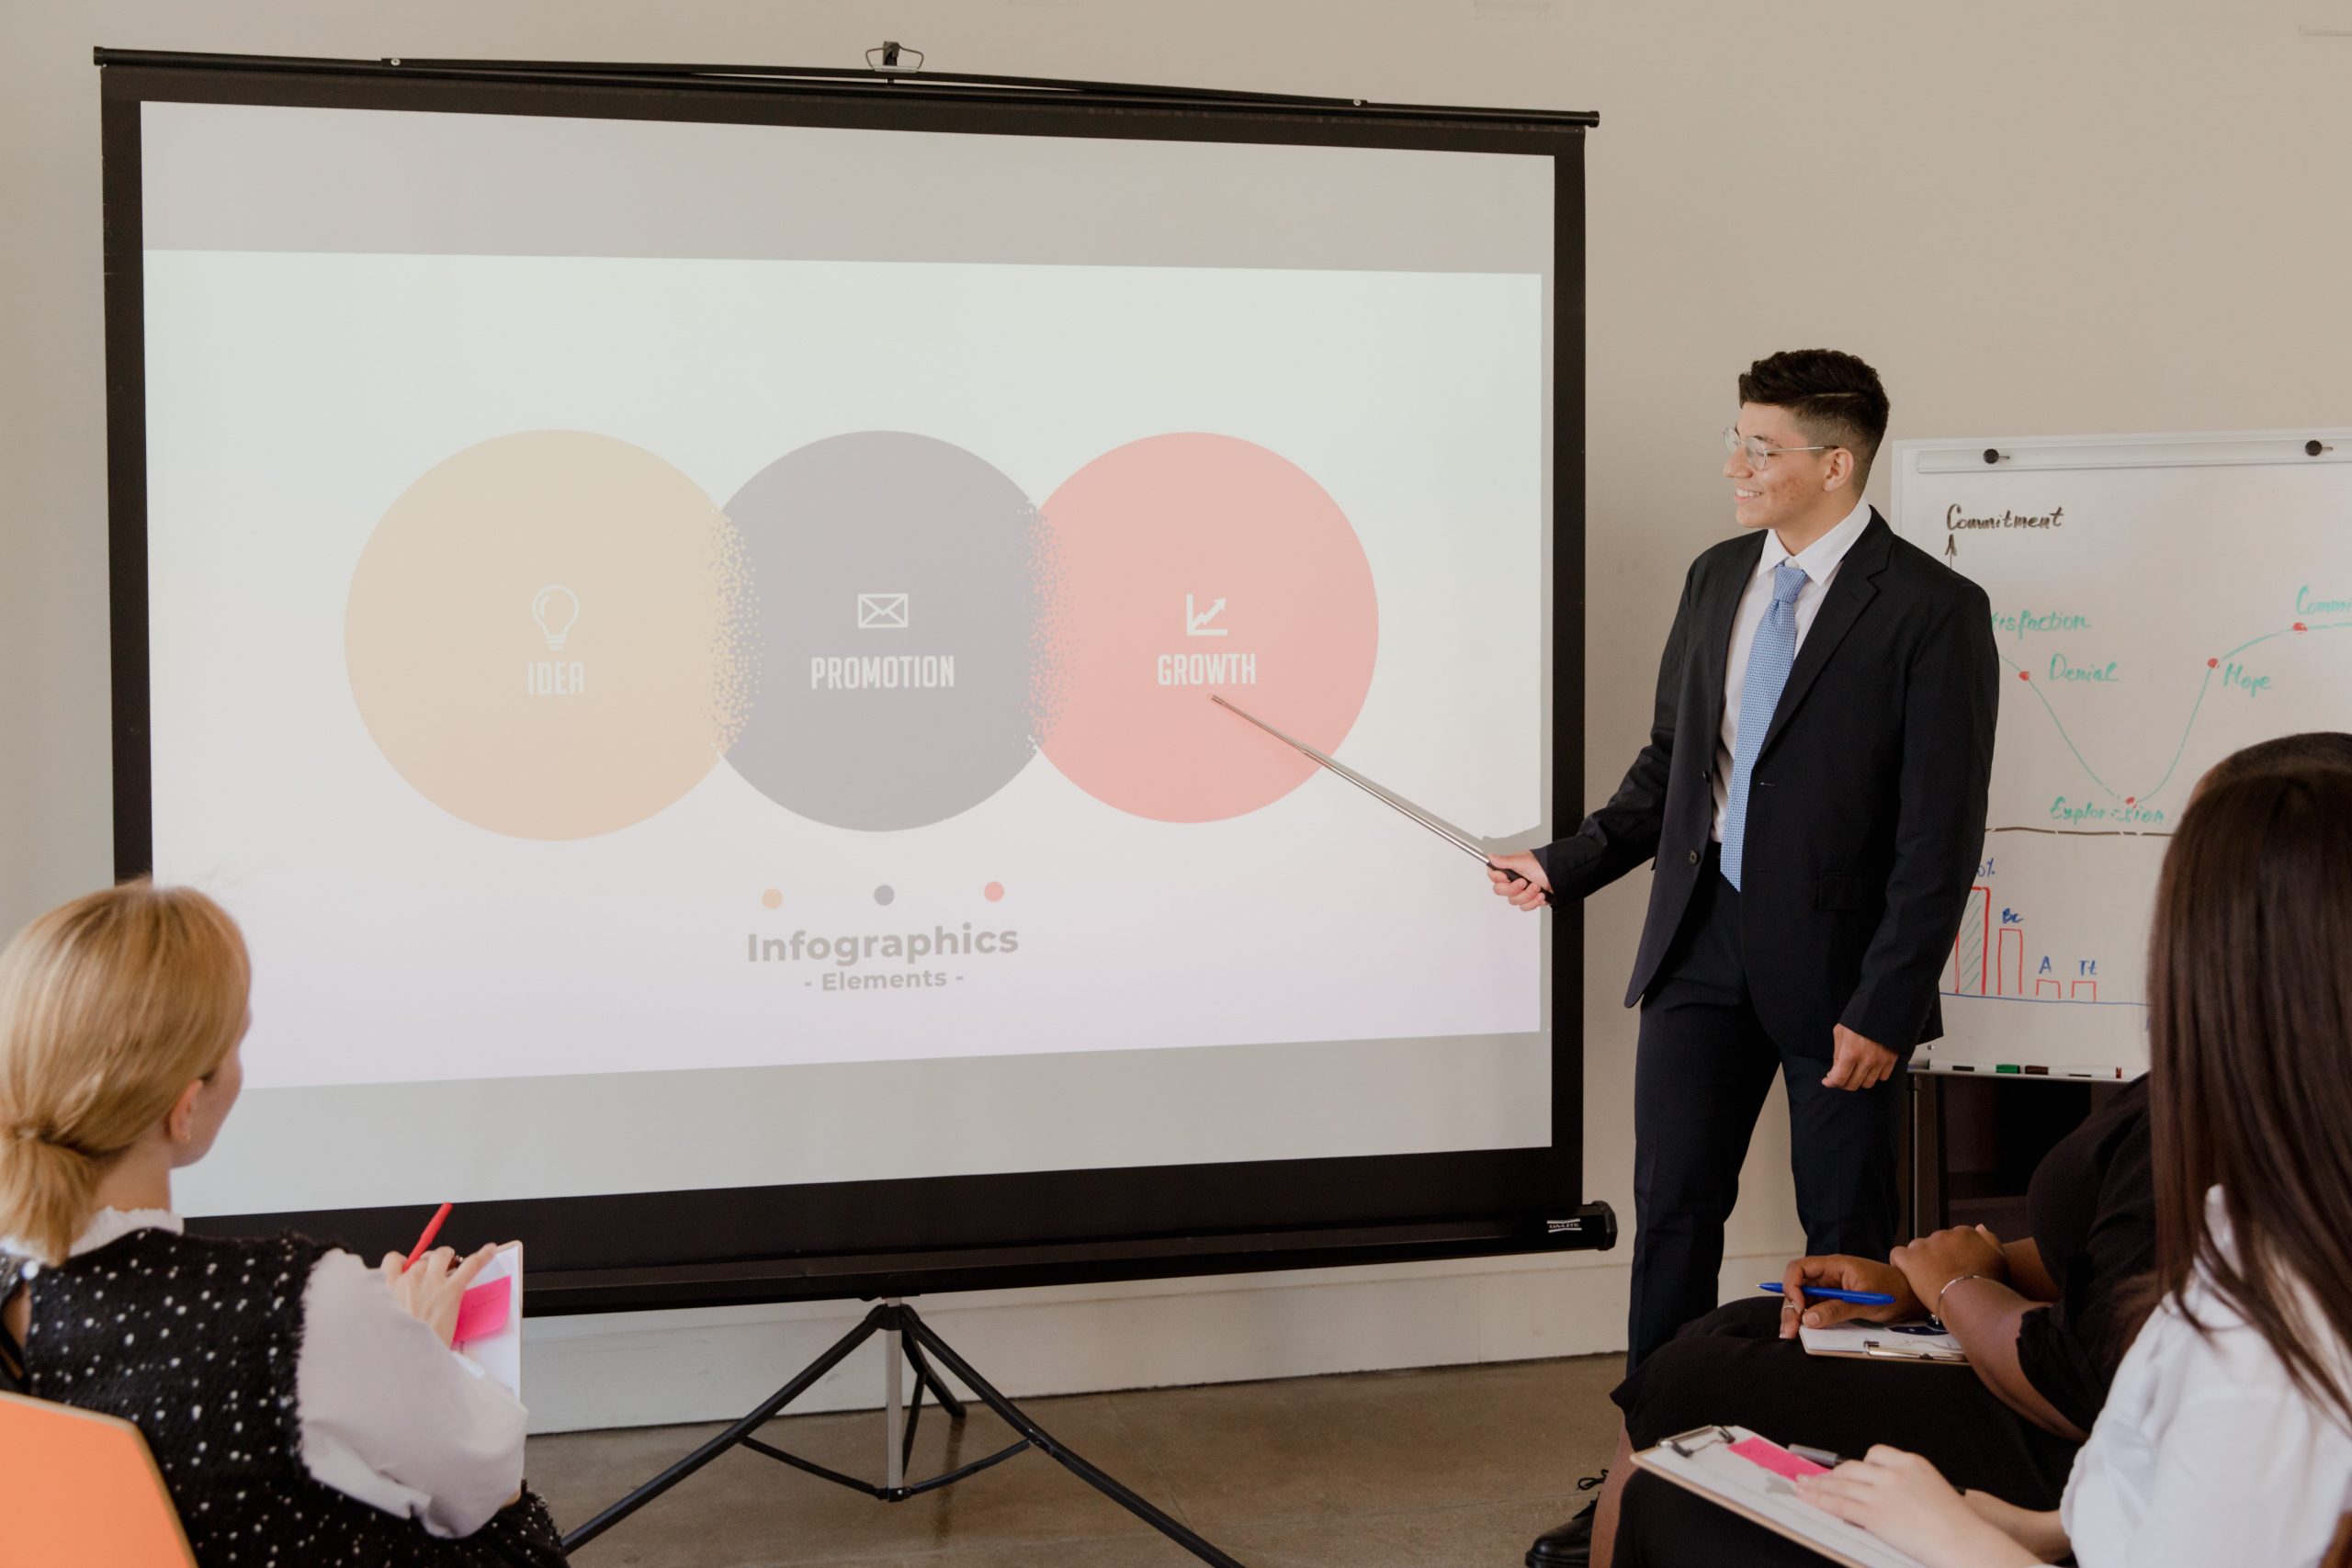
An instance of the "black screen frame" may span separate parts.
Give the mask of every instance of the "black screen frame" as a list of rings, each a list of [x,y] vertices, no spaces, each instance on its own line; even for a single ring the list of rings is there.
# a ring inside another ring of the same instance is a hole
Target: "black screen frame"
[[[1038,1172],[469,1202],[468,1236],[526,1236],[531,1248],[533,1315],[833,1298],[1604,1247],[1615,1242],[1615,1216],[1582,1201],[1583,951],[1580,906],[1566,901],[1549,915],[1552,1143],[1542,1148]],[[1585,318],[1583,136],[1591,114],[1417,107],[1106,85],[765,69],[471,62],[362,62],[101,51],[116,872],[126,879],[152,869],[140,105],[171,101],[1091,137],[1424,149],[1550,155],[1555,163],[1550,604],[1552,823],[1578,820],[1583,768]],[[215,1235],[257,1235],[290,1226],[348,1245],[365,1258],[406,1248],[422,1214],[393,1206],[207,1218],[195,1228]]]

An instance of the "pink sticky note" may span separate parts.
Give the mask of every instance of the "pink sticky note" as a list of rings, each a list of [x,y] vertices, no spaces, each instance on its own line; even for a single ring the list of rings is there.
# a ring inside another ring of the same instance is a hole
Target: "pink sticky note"
[[[513,1277],[504,1276],[467,1290],[461,1299],[452,1343],[461,1345],[493,1335],[504,1327],[510,1316]]]
[[[1730,1446],[1729,1451],[1786,1479],[1792,1480],[1802,1476],[1827,1473],[1826,1467],[1804,1459],[1760,1437],[1752,1437]]]

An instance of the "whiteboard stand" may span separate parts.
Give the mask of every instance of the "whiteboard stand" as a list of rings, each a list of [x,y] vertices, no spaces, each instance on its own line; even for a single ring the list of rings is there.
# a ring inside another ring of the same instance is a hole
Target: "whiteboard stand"
[[[2000,669],[2000,711],[1982,860],[1939,986],[1945,1032],[1912,1061],[1912,1226],[1931,1230],[1953,1187],[1943,1116],[1956,1082],[2125,1084],[2148,1067],[2143,961],[2162,855],[2196,778],[2223,755],[2255,740],[2303,729],[2342,728],[2352,699],[2352,428],[2310,427],[2245,432],[1956,437],[1892,443],[1890,523],[1901,536],[1985,590]],[[2050,1107],[2001,1095],[2010,1118]]]

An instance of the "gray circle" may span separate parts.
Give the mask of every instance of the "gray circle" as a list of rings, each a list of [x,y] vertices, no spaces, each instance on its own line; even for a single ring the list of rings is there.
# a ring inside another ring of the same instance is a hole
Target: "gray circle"
[[[888,906],[893,902],[895,897],[894,889],[886,884],[876,888],[874,897],[877,905]]]
[[[836,827],[887,831],[925,826],[960,814],[996,794],[1035,752],[1034,630],[1039,612],[1037,509],[1012,480],[966,450],[930,437],[902,432],[868,432],[827,438],[794,451],[749,479],[726,508],[746,543],[757,598],[763,668],[758,699],[728,759],[746,781],[789,811]]]

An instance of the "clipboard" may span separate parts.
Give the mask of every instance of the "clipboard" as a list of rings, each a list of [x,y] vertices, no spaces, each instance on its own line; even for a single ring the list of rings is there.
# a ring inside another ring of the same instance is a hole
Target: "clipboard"
[[[1824,1328],[1800,1327],[1800,1339],[1807,1356],[1907,1362],[1914,1364],[1968,1366],[1968,1354],[1954,1337],[1939,1324],[1920,1320],[1908,1323],[1889,1325],[1855,1323]]]
[[[1821,1467],[1744,1427],[1710,1425],[1678,1435],[1634,1456],[1636,1465],[1849,1568],[1926,1568],[1917,1559],[1897,1551],[1870,1533],[1797,1498],[1792,1482],[1796,1475],[1823,1472]]]

